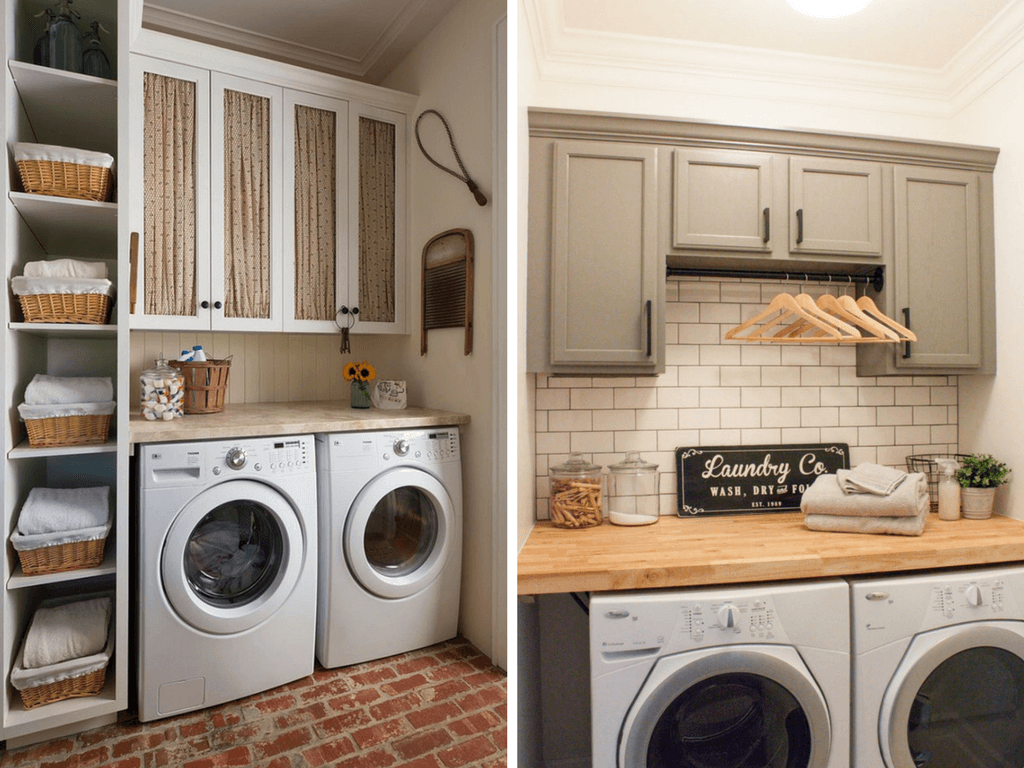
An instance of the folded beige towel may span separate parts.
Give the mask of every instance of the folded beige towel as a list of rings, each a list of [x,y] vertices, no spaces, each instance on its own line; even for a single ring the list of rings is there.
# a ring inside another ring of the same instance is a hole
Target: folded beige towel
[[[805,518],[805,524],[810,530],[833,532],[883,534],[914,536],[921,535],[925,527],[928,512],[925,511],[915,517],[891,517],[849,516],[818,514],[808,514]]]
[[[884,496],[890,495],[907,477],[907,472],[886,466],[870,463],[863,463],[850,470],[842,469],[837,470],[836,475],[840,486],[845,493],[867,493]]]
[[[929,510],[930,506],[926,476],[922,473],[911,473],[888,497],[867,493],[847,494],[840,488],[836,474],[820,475],[801,497],[801,511],[806,515],[819,514],[839,516],[912,517]]]

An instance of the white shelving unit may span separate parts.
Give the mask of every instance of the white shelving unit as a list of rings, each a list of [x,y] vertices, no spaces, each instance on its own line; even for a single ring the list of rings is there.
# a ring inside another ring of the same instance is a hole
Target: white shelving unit
[[[34,448],[28,445],[16,408],[34,374],[109,376],[115,381],[119,412],[125,406],[128,338],[127,315],[115,302],[113,317],[104,325],[25,324],[7,289],[0,292],[0,306],[5,316],[0,342],[5,368],[3,393],[8,417],[3,432],[3,535],[6,540],[16,527],[17,516],[30,489],[37,486],[68,487],[108,484],[116,501],[114,527],[108,538],[103,562],[98,567],[49,575],[25,576],[9,543],[0,550],[0,574],[3,580],[0,670],[0,735],[11,747],[53,738],[115,721],[117,712],[127,708],[128,648],[128,482],[127,413],[117,413],[115,429],[106,443],[77,446]],[[87,19],[98,18],[115,33],[108,38],[119,50],[108,52],[120,81],[102,79],[30,64],[37,22],[34,15],[53,3],[46,0],[7,0],[0,15],[3,109],[0,125],[6,143],[20,141],[67,146],[111,153],[121,168],[126,90],[118,86],[125,81],[126,43],[115,31],[128,28],[129,0],[83,0],[75,5]],[[33,612],[42,599],[58,595],[87,594],[102,590],[115,593],[113,628],[115,649],[101,693],[26,709],[9,681],[10,670]],[[0,235],[4,244],[4,280],[22,273],[25,262],[59,256],[105,259],[113,266],[112,280],[117,284],[122,228],[118,202],[103,203],[23,193],[15,167],[7,170],[0,199],[6,202],[0,222]]]

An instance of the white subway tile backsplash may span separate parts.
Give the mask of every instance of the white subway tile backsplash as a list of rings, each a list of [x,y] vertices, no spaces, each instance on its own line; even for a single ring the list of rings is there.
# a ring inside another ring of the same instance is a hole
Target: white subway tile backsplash
[[[547,468],[564,460],[571,449],[604,466],[621,461],[628,450],[640,450],[645,459],[659,464],[660,508],[663,514],[676,514],[675,449],[681,446],[833,442],[848,443],[852,465],[868,461],[904,468],[907,454],[957,452],[958,376],[857,377],[854,345],[782,345],[743,343],[724,339],[724,333],[738,321],[758,313],[779,291],[798,292],[801,287],[775,281],[671,280],[666,289],[666,372],[658,377],[577,377],[537,376],[535,416],[536,429],[537,513],[542,520],[547,514]],[[831,288],[820,284],[802,286],[811,296]]]

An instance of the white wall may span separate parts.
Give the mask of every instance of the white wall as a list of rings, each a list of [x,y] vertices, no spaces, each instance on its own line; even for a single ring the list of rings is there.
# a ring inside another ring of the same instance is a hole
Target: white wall
[[[1019,341],[1019,330],[1024,324],[1024,305],[1020,300],[1020,286],[1024,285],[1024,216],[1024,137],[1020,129],[1024,116],[1024,67],[1019,66],[954,118],[954,132],[958,141],[999,147],[1000,151],[994,175],[997,344],[997,372],[995,376],[962,377],[960,419],[961,450],[991,453],[1017,470],[1010,483],[996,495],[996,513],[1024,519],[1024,479],[1024,443],[1020,438],[1020,425],[1024,419],[1024,352]]]
[[[412,139],[410,161],[412,217],[409,223],[410,336],[397,338],[377,337],[367,354],[373,363],[389,377],[408,380],[410,405],[434,407],[469,414],[472,422],[462,429],[464,508],[463,585],[461,597],[460,632],[483,652],[492,655],[495,641],[492,632],[492,567],[494,510],[491,496],[494,437],[492,423],[493,316],[491,310],[493,206],[479,207],[466,185],[428,163]],[[503,0],[462,0],[381,85],[419,95],[409,130],[423,109],[436,109],[447,118],[466,169],[487,197],[492,199],[493,47],[495,22],[506,12]],[[431,330],[428,334],[428,354],[420,357],[421,299],[421,251],[432,236],[454,227],[470,228],[475,240],[475,291],[473,353],[464,356],[464,332],[460,329]],[[456,168],[443,130],[432,116],[424,121],[422,133],[427,150],[443,164]]]

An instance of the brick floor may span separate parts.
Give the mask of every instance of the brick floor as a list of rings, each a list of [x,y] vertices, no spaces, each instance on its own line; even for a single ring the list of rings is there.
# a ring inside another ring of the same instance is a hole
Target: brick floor
[[[238,766],[249,768],[407,768],[506,768],[506,677],[466,640],[458,639],[375,662],[332,670],[317,668],[314,674],[288,685],[211,709],[144,724],[127,715],[119,723],[76,735],[0,753],[0,766],[14,768],[223,768]]]

